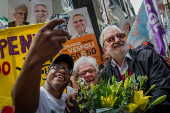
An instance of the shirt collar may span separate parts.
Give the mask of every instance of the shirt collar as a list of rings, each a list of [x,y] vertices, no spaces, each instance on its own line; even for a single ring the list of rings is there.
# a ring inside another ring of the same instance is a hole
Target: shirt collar
[[[132,59],[132,58],[129,53],[128,51],[126,55],[125,54],[124,62],[126,62],[127,57],[128,59]],[[111,62],[111,64],[113,67],[118,66],[118,65],[114,59],[112,59]]]

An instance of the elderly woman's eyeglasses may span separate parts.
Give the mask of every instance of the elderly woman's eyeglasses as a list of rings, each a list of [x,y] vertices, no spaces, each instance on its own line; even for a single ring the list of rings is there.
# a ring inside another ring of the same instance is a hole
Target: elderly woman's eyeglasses
[[[88,73],[92,73],[96,72],[96,69],[88,69],[88,70],[77,73],[80,74],[78,75],[82,77],[83,76],[87,74]]]

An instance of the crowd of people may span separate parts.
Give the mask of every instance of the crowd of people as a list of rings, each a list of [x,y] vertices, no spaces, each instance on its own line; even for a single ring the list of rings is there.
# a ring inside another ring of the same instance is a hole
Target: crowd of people
[[[47,7],[46,4],[42,3],[38,3],[34,5],[33,8],[33,12],[31,12],[34,17],[31,17],[35,19],[36,20],[32,20],[36,22],[27,22],[28,17],[28,13],[30,13],[27,11],[30,11],[27,5],[23,4],[18,5],[14,10],[13,15],[12,15],[14,20],[9,22],[8,25],[8,27],[13,27],[25,25],[40,23],[48,22],[49,18],[49,12]]]
[[[100,35],[99,40],[103,55],[103,64],[99,65],[94,57],[90,56],[82,56],[74,62],[72,57],[66,54],[61,54],[54,59],[49,68],[44,85],[40,87],[41,77],[41,70],[44,63],[58,54],[61,49],[63,48],[62,43],[67,42],[66,37],[70,38],[70,34],[66,31],[60,29],[56,29],[55,26],[61,24],[66,21],[62,19],[56,19],[49,22],[49,14],[48,9],[46,5],[41,3],[34,5],[33,10],[35,18],[35,23],[41,23],[48,22],[36,35],[36,37],[31,44],[28,55],[25,60],[23,68],[17,80],[12,92],[12,99],[15,109],[15,113],[90,113],[90,111],[84,111],[80,112],[77,107],[76,99],[77,93],[79,89],[78,81],[82,79],[85,81],[85,85],[90,86],[100,83],[100,80],[109,81],[114,75],[117,81],[121,81],[125,80],[125,74],[127,71],[129,75],[137,76],[140,75],[147,75],[148,79],[146,85],[145,90],[147,90],[154,84],[156,84],[157,88],[151,91],[149,95],[155,99],[163,95],[167,95],[166,100],[162,103],[151,108],[153,109],[148,109],[145,113],[163,113],[170,110],[170,58],[164,56],[160,56],[154,49],[153,45],[148,42],[142,44],[136,48],[132,48],[127,42],[128,37],[127,36],[131,28],[131,23],[128,21],[121,26],[121,28],[115,25],[109,25],[105,27],[102,31]],[[76,33],[71,36],[71,40],[88,34],[87,19],[83,14],[77,13],[79,14],[72,15],[72,27],[75,29]],[[16,7],[13,14],[14,20],[8,23],[8,27],[12,27],[28,25],[32,22],[27,22],[28,13],[29,9],[24,3]]]
[[[100,44],[103,50],[105,61],[101,70],[96,62],[96,59],[90,56],[81,56],[74,64],[72,57],[66,54],[62,54],[55,58],[55,59],[50,66],[46,81],[44,86],[40,86],[42,64],[46,61],[52,58],[63,48],[62,45],[66,40],[66,37],[70,35],[65,31],[53,29],[55,26],[60,24],[64,22],[64,20],[57,20],[57,19],[50,22],[41,29],[37,34],[35,39],[32,43],[24,64],[23,69],[16,83],[12,92],[13,103],[14,103],[16,113],[65,113],[63,112],[71,113],[75,113],[76,104],[67,100],[74,100],[77,92],[79,88],[77,82],[77,80],[84,78],[86,85],[90,86],[99,83],[101,79],[107,81],[113,76],[115,76],[118,82],[125,79],[124,73],[128,72],[135,75],[133,76],[142,75],[147,75],[149,79],[147,81],[146,86],[146,90],[153,84],[157,85],[156,89],[150,92],[150,94],[154,99],[162,95],[167,95],[167,99],[162,103],[145,112],[147,113],[160,113],[168,111],[170,108],[170,69],[167,58],[166,61],[163,57],[156,53],[151,43],[143,44],[136,48],[129,48],[129,45],[127,43],[127,35],[121,29],[114,25],[109,25],[101,32],[100,39]]]

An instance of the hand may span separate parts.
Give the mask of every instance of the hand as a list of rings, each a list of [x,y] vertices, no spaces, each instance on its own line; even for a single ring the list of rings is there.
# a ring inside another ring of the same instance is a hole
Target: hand
[[[70,78],[72,85],[73,88],[75,89],[79,89],[79,87],[77,81],[78,77],[76,75],[72,75]]]
[[[76,99],[77,94],[75,93],[71,95],[70,94],[66,101],[66,113],[79,113],[78,110],[79,112],[78,105]]]
[[[61,19],[59,20],[54,20],[50,22],[41,29],[36,36],[35,41],[34,39],[31,45],[29,55],[36,59],[36,60],[44,62],[57,54],[62,48],[62,42],[63,44],[66,40],[67,35],[68,37],[68,33],[62,30],[58,30],[54,29],[56,30],[52,29],[57,25],[61,24],[65,21]]]

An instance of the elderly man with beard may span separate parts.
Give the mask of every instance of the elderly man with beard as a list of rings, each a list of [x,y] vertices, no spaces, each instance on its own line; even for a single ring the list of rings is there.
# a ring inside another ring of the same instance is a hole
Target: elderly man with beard
[[[161,104],[148,111],[148,113],[161,113],[170,110],[170,71],[167,66],[167,65],[161,56],[158,55],[154,50],[152,45],[150,44],[144,44],[138,47],[130,50],[126,41],[127,37],[118,27],[113,25],[114,26],[107,26],[102,32],[100,38],[100,43],[104,51],[108,52],[111,55],[112,59],[104,68],[101,75],[104,80],[107,80],[113,76],[115,76],[116,77],[118,81],[123,80],[125,72],[128,72],[130,76],[130,74],[134,74],[135,76],[140,75],[146,75],[148,76],[148,80],[146,86],[146,90],[151,87],[152,84],[156,84],[157,86],[156,90],[151,91],[150,95],[153,96],[154,99],[162,95],[167,95],[167,99]]]
[[[13,94],[13,102],[15,106],[15,113],[64,113],[65,109],[65,101],[70,93],[74,93],[72,88],[67,86],[70,81],[70,77],[71,73],[70,73],[73,67],[73,60],[70,56],[63,54],[57,57],[52,64],[49,69],[49,73],[47,75],[47,79],[43,87],[40,87],[41,74],[41,70],[44,62],[50,59],[58,53],[62,48],[62,43],[64,43],[68,34],[67,32],[60,30],[56,30],[52,29],[56,26],[64,22],[63,20],[53,20],[41,29],[32,43],[27,57],[24,64],[23,69],[14,87]]]

